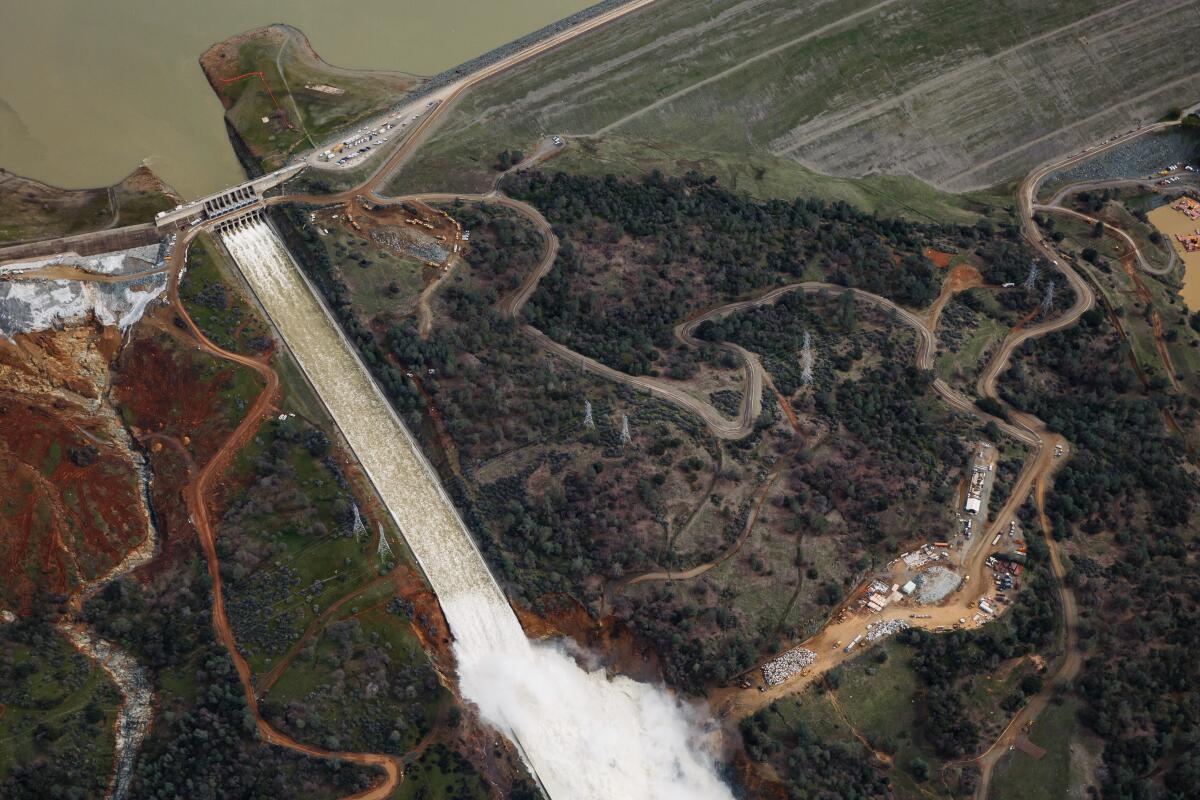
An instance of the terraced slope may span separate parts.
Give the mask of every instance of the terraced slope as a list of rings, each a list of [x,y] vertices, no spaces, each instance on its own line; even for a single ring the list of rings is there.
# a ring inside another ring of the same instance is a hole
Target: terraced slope
[[[474,160],[483,172],[500,149],[533,143],[540,131],[685,144],[701,150],[776,155],[835,175],[909,174],[956,192],[987,186],[1015,177],[1050,156],[1161,116],[1171,106],[1186,106],[1200,96],[1200,75],[1187,71],[1188,45],[1200,32],[1200,9],[1187,0],[1003,0],[986,4],[948,0],[882,1],[678,0],[660,3],[507,73],[466,96],[410,171],[409,178],[449,163],[451,155]]]

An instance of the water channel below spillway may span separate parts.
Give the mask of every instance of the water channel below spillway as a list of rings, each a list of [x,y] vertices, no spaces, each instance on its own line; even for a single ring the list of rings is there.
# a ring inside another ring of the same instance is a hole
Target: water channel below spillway
[[[411,435],[386,400],[268,222],[253,217],[222,233],[226,247],[368,474],[435,590],[452,631],[461,694],[478,706],[484,719],[515,742],[549,795],[556,800],[732,798],[729,790],[716,776],[712,759],[704,747],[704,717],[658,687],[583,669],[563,644],[529,641],[445,491]]]

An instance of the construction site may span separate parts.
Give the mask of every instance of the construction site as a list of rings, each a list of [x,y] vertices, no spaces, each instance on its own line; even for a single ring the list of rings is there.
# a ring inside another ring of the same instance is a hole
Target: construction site
[[[1200,203],[1188,196],[1182,196],[1170,206],[1171,210],[1177,212],[1193,223],[1200,218]],[[1200,252],[1200,229],[1195,229],[1189,232],[1175,232],[1174,238],[1186,253],[1193,253]]]
[[[819,653],[829,649],[837,660],[849,657],[857,648],[915,625],[939,631],[979,626],[999,615],[1017,589],[1026,551],[1015,520],[1007,525],[1007,543],[1003,534],[996,534],[989,542],[983,540],[989,520],[988,510],[999,454],[994,444],[982,440],[972,446],[970,460],[955,502],[953,531],[935,541],[928,541],[898,556],[865,580],[851,593],[836,616],[819,635],[760,665],[763,691],[787,683],[794,675],[804,676],[815,663],[821,672],[830,666]],[[989,574],[995,589],[969,590],[973,571],[980,582]],[[992,553],[983,564],[978,563],[984,548]],[[967,594],[966,609],[954,606]]]
[[[314,212],[311,217],[321,235],[327,235],[330,227],[338,226],[393,254],[417,259],[427,267],[439,271],[445,271],[469,240],[469,232],[464,232],[460,224],[445,212],[416,200],[397,205],[379,205],[360,195],[352,202],[340,207],[331,207]]]
[[[1200,215],[1200,202],[1189,196],[1183,196],[1170,205],[1163,205],[1149,212],[1147,216],[1148,220],[1172,245],[1185,266],[1181,295],[1191,308],[1200,307]]]

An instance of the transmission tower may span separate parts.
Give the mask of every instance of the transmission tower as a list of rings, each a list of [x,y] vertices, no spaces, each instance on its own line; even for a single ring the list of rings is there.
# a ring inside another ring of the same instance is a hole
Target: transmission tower
[[[628,416],[622,413],[621,445],[626,445],[630,444],[632,440]]]
[[[1041,307],[1043,313],[1048,314],[1053,308],[1055,289],[1055,282],[1051,279],[1047,284]]]
[[[354,503],[353,508],[353,520],[352,531],[357,541],[361,542],[363,534],[366,533],[366,527],[361,516],[358,506]]]
[[[1026,290],[1031,292],[1034,290],[1039,273],[1039,268],[1036,262],[1031,263],[1029,271],[1023,285]]]
[[[802,375],[802,382],[806,385],[811,385],[813,382],[813,376],[814,356],[812,351],[810,331],[805,330],[804,334],[802,351],[801,355]]]
[[[596,428],[593,413],[593,408],[590,400],[585,400],[585,414],[583,423],[585,428],[593,430]]]
[[[379,536],[377,552],[381,562],[385,562],[394,558],[394,557],[381,522],[378,527]]]

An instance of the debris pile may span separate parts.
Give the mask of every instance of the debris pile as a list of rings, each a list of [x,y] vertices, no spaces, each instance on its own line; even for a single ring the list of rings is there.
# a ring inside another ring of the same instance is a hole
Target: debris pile
[[[909,569],[918,569],[928,563],[946,558],[947,555],[944,549],[940,549],[928,544],[927,544],[916,550],[901,555],[900,558]]]
[[[872,642],[882,638],[894,635],[911,626],[905,619],[892,619],[890,620],[881,620],[868,624],[866,632],[866,641]]]
[[[936,566],[921,574],[916,580],[918,587],[915,596],[918,602],[924,604],[930,604],[939,602],[956,589],[961,584],[962,580],[958,574],[944,567]]]
[[[816,658],[816,654],[812,651],[803,647],[797,646],[785,652],[776,658],[763,665],[762,671],[765,682],[769,685],[774,686],[782,683],[792,675],[812,664]]]
[[[377,244],[398,253],[405,254],[415,257],[432,266],[439,266],[445,262],[450,255],[450,251],[445,247],[421,237],[415,237],[406,232],[390,226],[374,229],[370,232],[371,239]]]

